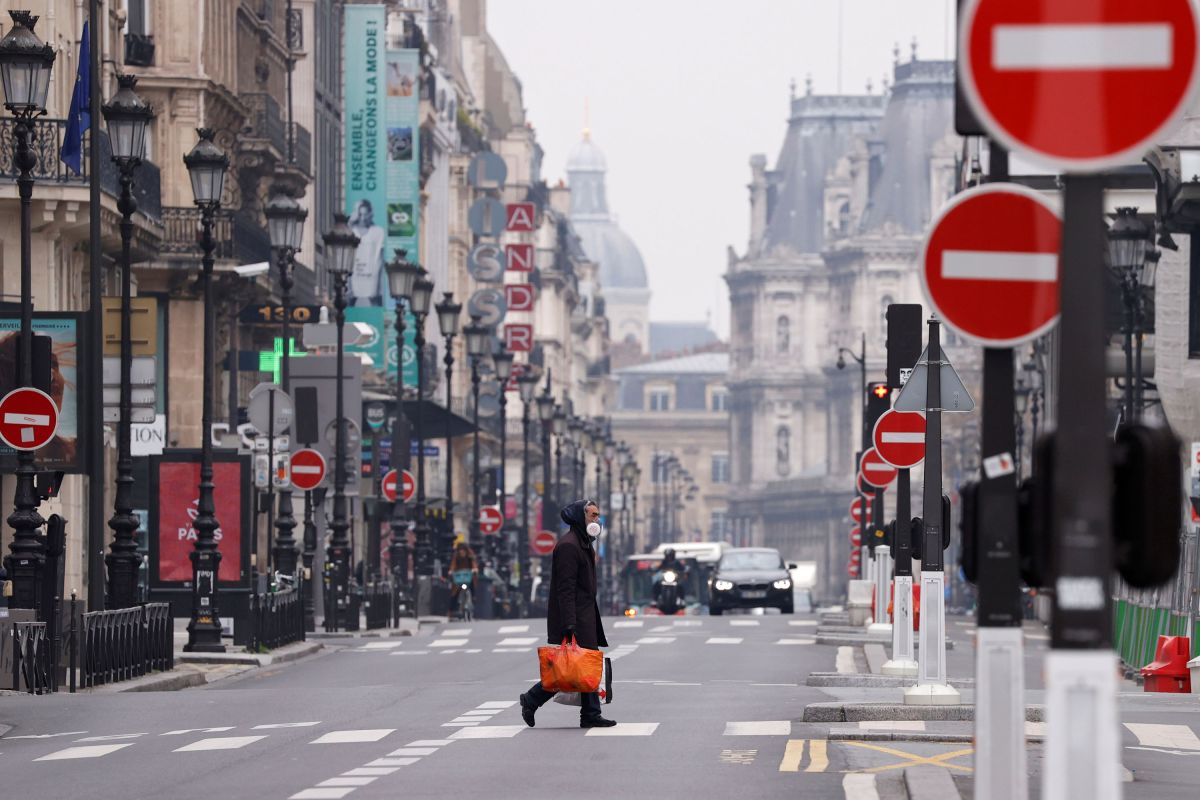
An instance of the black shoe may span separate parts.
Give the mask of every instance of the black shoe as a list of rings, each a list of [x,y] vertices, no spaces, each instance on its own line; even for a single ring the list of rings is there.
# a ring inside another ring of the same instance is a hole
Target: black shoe
[[[536,707],[529,703],[523,693],[519,698],[522,717],[527,726],[531,728],[535,726],[535,716]]]
[[[617,721],[608,719],[601,716],[581,719],[580,724],[580,728],[605,728],[617,725]]]

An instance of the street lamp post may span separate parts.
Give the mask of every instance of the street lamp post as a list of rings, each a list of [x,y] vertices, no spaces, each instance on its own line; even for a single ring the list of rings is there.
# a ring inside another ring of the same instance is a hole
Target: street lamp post
[[[425,321],[429,312],[434,288],[433,282],[427,278],[425,270],[421,269],[421,274],[413,284],[411,298],[411,309],[415,319],[415,343],[417,364],[417,411],[414,430],[418,446],[418,454],[415,517],[416,550],[415,555],[415,571],[418,576],[431,576],[433,572],[433,552],[431,533],[426,513],[425,476],[425,433],[423,424],[424,380],[424,352],[426,341],[424,331]]]
[[[445,350],[443,361],[445,366],[446,416],[446,464],[445,481],[446,503],[445,530],[442,543],[438,550],[439,554],[444,554],[444,563],[449,564],[450,552],[453,547],[454,529],[452,449],[452,380],[454,359],[453,354],[453,339],[460,333],[462,304],[454,301],[453,294],[449,292],[444,292],[442,301],[436,305],[440,331],[445,340]]]
[[[550,435],[556,419],[556,405],[551,390],[551,375],[548,369],[544,391],[537,399],[538,416],[540,424],[543,475],[542,498],[542,510],[539,526],[540,530],[551,530],[550,520],[553,508],[552,487],[556,473],[552,474],[552,465],[550,453]],[[522,551],[525,563],[529,563],[528,547]],[[523,580],[527,571],[522,567]],[[528,600],[528,592],[524,593]]]
[[[51,46],[42,42],[32,31],[38,18],[27,11],[9,11],[13,24],[0,43],[0,71],[5,97],[5,107],[15,116],[14,135],[17,141],[15,163],[19,171],[17,182],[20,201],[21,285],[21,311],[19,342],[19,386],[33,387],[32,273],[31,254],[32,196],[34,181],[31,172],[38,162],[31,146],[35,118],[45,113],[45,105],[55,53]],[[38,512],[39,501],[35,484],[34,451],[18,450],[14,510],[7,520],[14,533],[7,562],[14,590],[10,605],[15,608],[36,608],[41,589],[44,549],[38,530],[44,521]]]
[[[410,301],[415,283],[421,272],[420,268],[406,260],[406,249],[397,249],[393,260],[386,264],[390,293],[396,301],[395,314],[397,365],[397,382],[395,410],[392,431],[392,455],[390,461],[391,468],[398,470],[407,463],[405,459],[406,448],[410,444],[399,440],[411,438],[403,410],[404,390],[405,303]],[[401,496],[393,503],[390,521],[391,540],[389,544],[389,561],[395,585],[397,604],[408,585],[408,522],[405,516],[405,505]]]
[[[499,504],[503,512],[506,507],[507,438],[507,391],[513,368],[513,354],[504,349],[503,344],[496,342],[492,360],[499,387],[500,435],[500,467],[498,481]],[[495,566],[502,555],[503,543],[498,541],[499,536],[494,536],[487,539],[487,560]],[[509,521],[505,519],[501,535],[505,535],[510,526]],[[497,570],[503,574],[505,570]]]
[[[1135,412],[1134,385],[1135,380],[1133,342],[1139,314],[1139,285],[1147,266],[1147,253],[1151,243],[1152,231],[1138,217],[1136,208],[1120,206],[1108,233],[1110,266],[1120,284],[1124,315],[1122,328],[1125,363],[1122,422],[1127,425],[1133,423],[1140,414]]]
[[[134,174],[144,158],[146,127],[155,115],[152,109],[134,90],[138,79],[132,75],[119,75],[119,91],[102,110],[108,129],[113,159],[120,173],[121,195],[117,205],[121,215],[122,270],[120,366],[120,420],[118,428],[118,455],[114,513],[108,524],[115,536],[105,560],[108,568],[107,608],[130,608],[138,603],[138,571],[140,560],[137,551],[136,533],[140,520],[133,510],[132,488],[134,483],[131,447],[132,403],[131,372],[132,356],[131,320],[133,215],[138,208],[133,193]]]
[[[622,486],[622,536],[625,541],[624,549],[626,556],[633,554],[636,550],[636,520],[633,511],[630,506],[629,499],[636,490],[636,464],[631,454],[627,452],[625,460],[621,468]]]
[[[296,201],[289,191],[278,188],[268,202],[264,210],[268,225],[268,231],[279,275],[282,315],[281,389],[285,395],[290,392],[291,308],[295,255],[301,248],[307,211]],[[297,569],[297,552],[294,531],[297,525],[294,515],[292,490],[290,484],[279,491],[278,514],[274,524],[277,532],[272,553],[275,570],[283,574],[294,575]]]
[[[471,376],[473,407],[473,456],[472,517],[469,527],[469,537],[471,549],[478,553],[481,546],[481,534],[479,522],[480,508],[480,459],[479,436],[479,388],[480,384],[479,367],[481,360],[487,355],[490,337],[488,328],[482,325],[480,316],[472,314],[470,323],[464,327],[463,331],[466,341],[467,354],[471,362]]]
[[[331,537],[326,550],[327,561],[332,565],[332,575],[328,585],[333,602],[326,598],[325,627],[327,631],[337,631],[341,614],[349,611],[350,543],[348,532],[350,525],[347,515],[345,490],[346,478],[345,448],[346,422],[344,411],[344,334],[347,283],[353,270],[354,257],[360,239],[348,225],[348,217],[344,214],[334,214],[334,227],[322,237],[327,251],[327,269],[333,281],[336,335],[335,412],[334,494]]]
[[[197,534],[190,557],[193,569],[191,619],[188,626],[188,642],[184,649],[190,652],[224,652],[225,648],[221,641],[221,625],[218,614],[218,584],[219,566],[222,558],[215,537],[219,524],[215,514],[212,442],[211,436],[215,322],[212,292],[212,276],[216,243],[213,234],[216,213],[219,209],[229,160],[226,154],[214,143],[212,129],[198,129],[199,141],[184,158],[192,186],[194,201],[201,211],[202,281],[203,295],[203,360],[200,481],[197,514],[193,526]]]
[[[1015,461],[1017,481],[1021,481],[1023,465],[1026,461],[1024,457],[1024,418],[1029,406],[1030,397],[1033,392],[1024,375],[1018,375],[1014,391],[1014,401],[1016,445]]]
[[[529,426],[531,418],[531,407],[536,401],[536,389],[540,378],[534,370],[528,368],[518,379],[519,392],[522,402],[522,484],[521,507],[521,525],[517,538],[517,560],[522,590],[522,603],[528,600],[525,589],[529,582],[529,544],[528,540],[529,522]]]

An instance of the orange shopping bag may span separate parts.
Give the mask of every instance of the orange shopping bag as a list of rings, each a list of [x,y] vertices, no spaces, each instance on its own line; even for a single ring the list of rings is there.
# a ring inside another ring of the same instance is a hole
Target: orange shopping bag
[[[573,636],[569,643],[565,640],[558,646],[543,646],[538,648],[541,682],[543,688],[548,691],[577,692],[592,693],[597,692],[602,678],[603,662],[603,652],[579,647]]]

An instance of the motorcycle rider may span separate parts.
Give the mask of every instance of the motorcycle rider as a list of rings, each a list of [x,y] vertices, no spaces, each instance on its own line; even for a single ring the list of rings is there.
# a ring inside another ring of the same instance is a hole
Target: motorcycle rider
[[[686,569],[682,562],[677,559],[676,552],[672,547],[664,550],[663,559],[653,577],[653,593],[656,604],[660,599],[662,586],[665,572],[675,572],[675,582],[682,594],[682,588],[685,584]],[[677,596],[677,601],[682,601],[682,596]]]

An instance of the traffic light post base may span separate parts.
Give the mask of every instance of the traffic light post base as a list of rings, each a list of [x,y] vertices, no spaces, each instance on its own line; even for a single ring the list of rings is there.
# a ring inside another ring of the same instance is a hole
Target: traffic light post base
[[[976,634],[975,742],[979,744],[975,756],[975,773],[974,796],[977,800],[1027,800],[1029,782],[1013,778],[1026,775],[1025,718],[1023,655],[1023,633],[1021,627],[978,627]]]
[[[891,635],[893,627],[889,620],[888,610],[890,582],[892,570],[892,559],[890,553],[890,548],[886,545],[878,545],[875,549],[875,560],[876,565],[874,594],[875,600],[875,620],[867,629],[868,634],[883,635]]]
[[[1115,652],[1107,650],[1051,650],[1045,661],[1047,692],[1047,734],[1044,747],[1042,778],[1042,797],[1085,797],[1091,800],[1120,800],[1122,793],[1122,767],[1117,703],[1118,665]]]
[[[947,684],[946,665],[945,631],[944,571],[921,571],[921,599],[920,658],[918,662],[918,684],[905,690],[904,703],[910,705],[958,705],[961,701],[960,692]]]
[[[915,658],[912,624],[912,576],[895,576],[894,581],[894,609],[892,631],[892,658],[882,665],[880,674],[897,676],[916,677],[918,673],[918,664]]]

